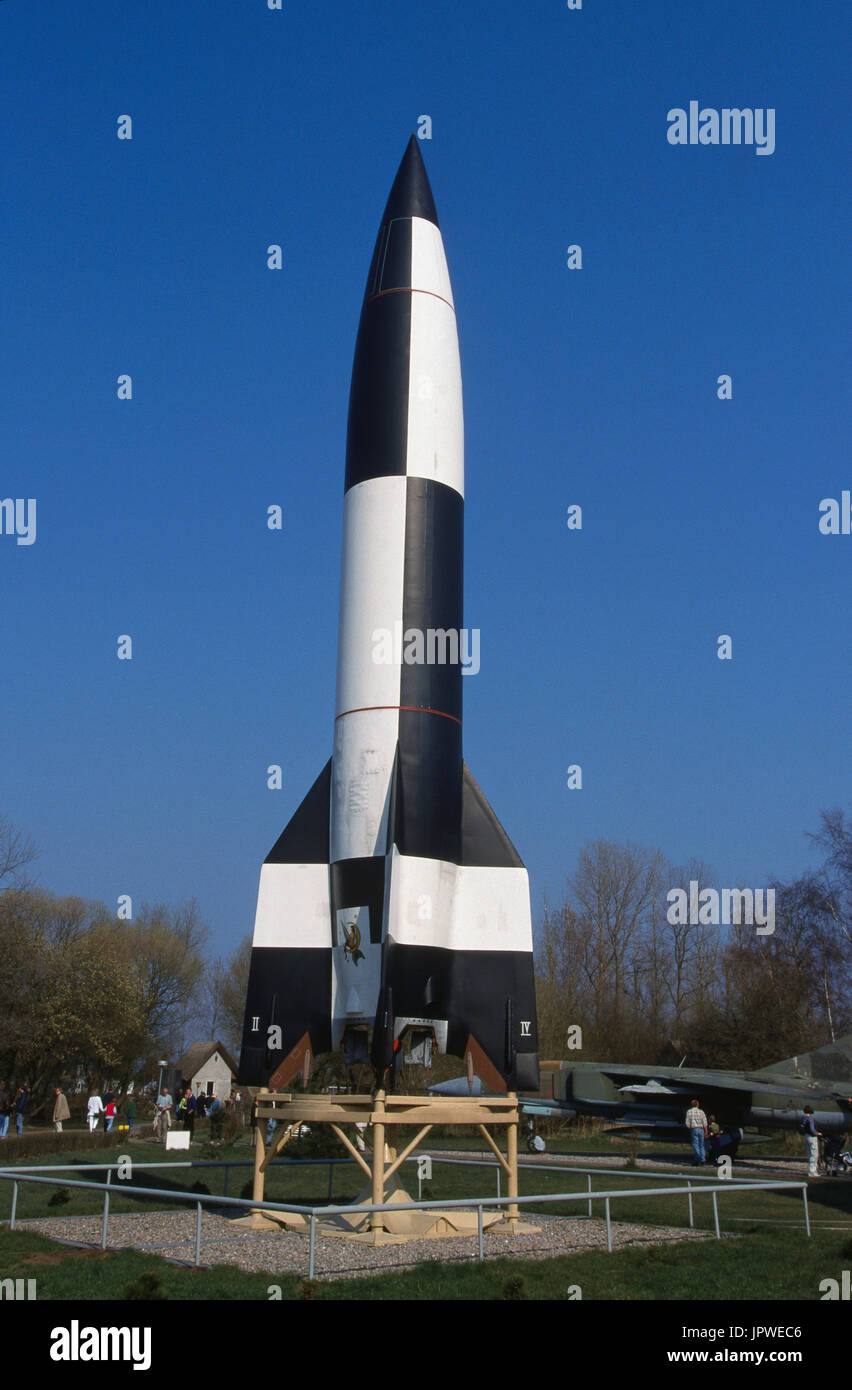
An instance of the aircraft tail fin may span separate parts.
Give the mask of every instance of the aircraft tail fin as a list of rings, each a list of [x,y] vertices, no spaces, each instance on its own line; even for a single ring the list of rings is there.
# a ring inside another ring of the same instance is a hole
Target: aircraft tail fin
[[[809,1081],[825,1081],[849,1085],[852,1094],[852,1034],[847,1034],[833,1042],[808,1053],[799,1054],[759,1069],[755,1075],[786,1075]]]

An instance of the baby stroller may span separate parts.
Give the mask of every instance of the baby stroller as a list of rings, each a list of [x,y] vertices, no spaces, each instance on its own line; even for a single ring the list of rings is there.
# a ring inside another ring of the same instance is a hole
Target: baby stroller
[[[818,1172],[828,1176],[837,1176],[848,1172],[852,1167],[852,1155],[846,1147],[848,1136],[823,1136],[820,1146],[821,1151],[818,1163]]]
[[[732,1161],[736,1158],[740,1141],[742,1137],[742,1130],[725,1128],[718,1133],[711,1135],[708,1144],[709,1157],[707,1161],[718,1165],[723,1157],[728,1156]]]

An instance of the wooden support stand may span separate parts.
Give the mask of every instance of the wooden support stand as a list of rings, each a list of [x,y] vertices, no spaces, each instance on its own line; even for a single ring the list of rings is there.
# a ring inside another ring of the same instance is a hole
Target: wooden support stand
[[[301,1124],[328,1125],[369,1179],[369,1185],[352,1206],[351,1213],[317,1222],[322,1235],[339,1235],[376,1244],[416,1238],[474,1234],[477,1229],[477,1213],[459,1209],[364,1213],[359,1206],[412,1200],[402,1188],[389,1182],[435,1126],[474,1126],[479,1130],[506,1175],[508,1197],[518,1197],[518,1136],[520,1119],[516,1094],[488,1098],[396,1095],[379,1091],[374,1095],[295,1094],[262,1090],[257,1096],[253,1198],[258,1205],[242,1222],[260,1230],[271,1225],[304,1232],[308,1223],[301,1216],[262,1210],[266,1169]],[[521,1230],[519,1208],[514,1202],[504,1208],[493,1208],[482,1215],[485,1229],[498,1225],[510,1231]],[[372,1128],[372,1151],[368,1161],[342,1127],[349,1125]],[[389,1141],[401,1126],[415,1127],[418,1133],[399,1152]],[[280,1129],[268,1148],[262,1130],[267,1120],[276,1119]],[[492,1129],[506,1130],[506,1155],[493,1137]]]
[[[244,1217],[239,1220],[253,1229],[266,1230],[277,1228],[279,1223],[273,1220],[260,1209],[264,1198],[265,1168],[272,1154],[268,1153],[260,1123],[257,1123],[254,1133],[254,1163],[252,1199],[259,1204]],[[261,1089],[257,1101],[265,1100],[270,1093]]]

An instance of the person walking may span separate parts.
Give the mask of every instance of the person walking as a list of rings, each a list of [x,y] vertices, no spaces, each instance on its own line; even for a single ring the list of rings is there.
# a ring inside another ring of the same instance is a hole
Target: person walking
[[[187,1087],[184,1098],[185,1104],[185,1116],[184,1123],[186,1130],[190,1133],[190,1143],[194,1134],[194,1126],[196,1115],[196,1100],[192,1093],[191,1088]]]
[[[132,1097],[127,1099],[125,1109],[129,1132],[133,1131],[135,1121],[137,1112],[137,1103]]]
[[[11,1106],[11,1102],[9,1094],[4,1083],[0,1085],[0,1138],[7,1138],[7,1133]]]
[[[210,1117],[210,1137],[211,1143],[221,1143],[224,1115],[222,1101],[214,1095],[208,1108],[208,1113]]]
[[[816,1125],[813,1108],[811,1105],[805,1105],[800,1123],[800,1131],[805,1139],[808,1164],[808,1177],[818,1177],[819,1139],[821,1135]]]
[[[689,1132],[694,1156],[692,1162],[694,1167],[703,1164],[706,1158],[705,1147],[705,1138],[708,1133],[708,1122],[705,1112],[700,1108],[698,1099],[692,1099],[690,1108],[685,1114],[685,1124]]]
[[[93,1133],[97,1127],[100,1116],[103,1112],[103,1103],[99,1094],[95,1093],[90,1095],[87,1106],[87,1120],[90,1133]]]
[[[63,1122],[70,1119],[70,1110],[67,1099],[60,1086],[55,1089],[55,1102],[53,1112],[53,1118],[54,1128],[57,1133],[63,1132]]]
[[[105,1130],[108,1134],[111,1130],[117,1114],[117,1105],[113,1094],[109,1093],[111,1098],[105,1102],[104,1108],[105,1124]]]
[[[24,1087],[19,1087],[13,1107],[13,1112],[15,1117],[16,1133],[20,1137],[23,1131],[23,1118],[27,1110],[28,1098],[28,1094]]]
[[[170,1093],[164,1089],[160,1094],[156,1103],[156,1111],[154,1123],[154,1132],[156,1137],[165,1143],[171,1124],[171,1114],[173,1106],[173,1101]]]

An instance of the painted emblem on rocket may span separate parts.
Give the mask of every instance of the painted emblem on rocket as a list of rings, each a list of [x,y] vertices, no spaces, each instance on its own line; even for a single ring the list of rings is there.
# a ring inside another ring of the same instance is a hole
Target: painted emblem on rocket
[[[359,949],[361,942],[360,932],[356,922],[343,925],[343,930],[345,942],[344,947],[344,954],[353,965],[357,966],[358,961],[364,959],[364,953]]]

